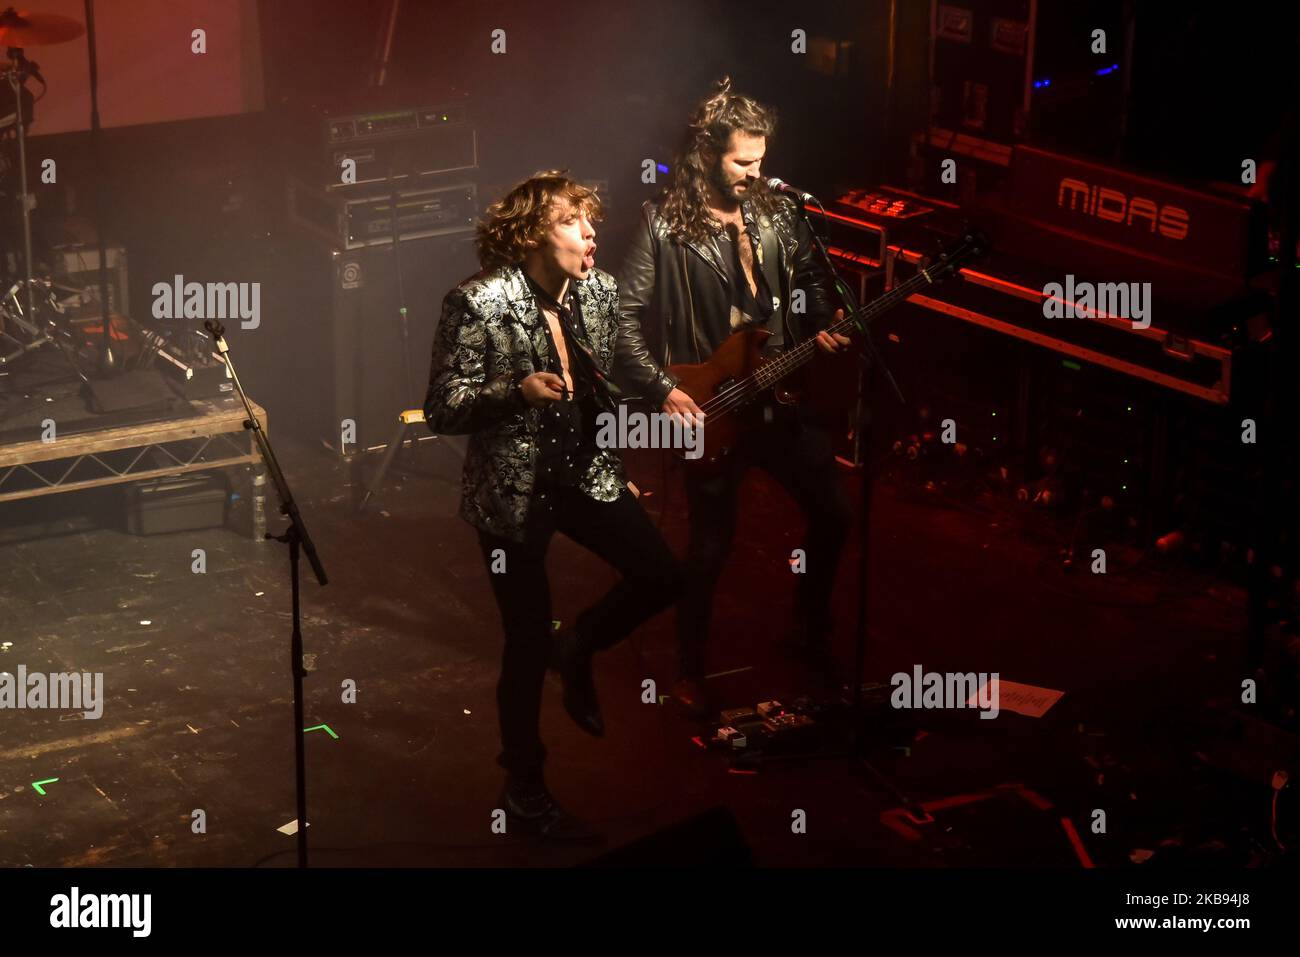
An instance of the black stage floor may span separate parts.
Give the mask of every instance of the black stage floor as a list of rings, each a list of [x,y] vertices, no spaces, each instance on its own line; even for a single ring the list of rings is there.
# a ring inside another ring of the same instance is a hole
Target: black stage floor
[[[303,590],[308,726],[330,726],[306,736],[313,865],[527,866],[577,864],[722,806],[732,815],[754,862],[766,865],[1125,865],[1149,857],[1247,864],[1269,849],[1269,789],[1252,760],[1295,746],[1293,739],[1239,716],[1246,600],[1238,588],[1173,560],[1111,550],[1107,575],[1062,571],[1058,552],[1067,533],[1024,506],[986,495],[942,503],[895,479],[876,483],[870,556],[868,681],[886,682],[894,671],[977,671],[1066,693],[1044,717],[877,711],[867,719],[866,754],[875,773],[849,757],[788,760],[742,769],[691,741],[701,731],[667,703],[642,703],[645,678],[667,695],[673,658],[671,611],[597,661],[608,734],[589,739],[567,720],[551,677],[542,715],[552,791],[607,833],[605,848],[540,846],[491,832],[500,784],[494,694],[501,640],[498,619],[471,529],[456,517],[460,459],[446,440],[422,442],[418,461],[359,517],[353,508],[362,464],[281,437],[279,450],[333,582],[322,590],[306,575]],[[103,672],[106,704],[98,721],[53,711],[5,711],[0,746],[0,865],[291,866],[295,840],[276,830],[295,819],[286,549],[247,537],[245,500],[235,502],[231,528],[139,539],[116,525],[118,494],[110,490],[2,506],[0,559],[0,670]],[[715,689],[727,707],[801,694],[807,677],[773,648],[792,609],[791,550],[799,546],[800,523],[791,503],[757,472],[747,485],[735,554],[721,585],[710,663]],[[570,618],[614,573],[564,539],[550,553],[557,617]],[[686,533],[680,489],[648,455],[630,462],[647,507],[679,551]],[[852,542],[840,575],[838,655],[851,662],[857,552]],[[933,823],[901,828],[893,786],[935,811]],[[206,574],[193,573],[193,549],[206,550]],[[698,830],[685,854],[708,855]],[[356,704],[341,701],[346,680],[356,682]],[[191,826],[201,808],[207,832]]]

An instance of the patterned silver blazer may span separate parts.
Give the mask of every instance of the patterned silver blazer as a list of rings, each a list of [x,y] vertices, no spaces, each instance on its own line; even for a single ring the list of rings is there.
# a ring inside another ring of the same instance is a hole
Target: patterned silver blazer
[[[425,421],[434,433],[471,435],[464,465],[460,516],[481,531],[518,541],[523,539],[534,486],[540,413],[525,404],[514,383],[547,366],[549,352],[544,320],[519,266],[484,271],[464,281],[445,296],[434,343],[430,378],[424,406]],[[589,347],[604,373],[611,367],[619,316],[617,285],[611,275],[595,268],[587,278],[576,282]],[[579,489],[597,501],[615,502],[627,484],[621,462],[614,450],[601,449],[581,481]]]

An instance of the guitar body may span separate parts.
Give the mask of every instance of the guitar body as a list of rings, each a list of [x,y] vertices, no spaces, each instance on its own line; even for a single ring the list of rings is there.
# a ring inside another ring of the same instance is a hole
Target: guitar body
[[[761,354],[764,343],[773,334],[765,329],[756,327],[737,331],[729,336],[704,363],[670,365],[667,370],[678,379],[677,388],[689,395],[697,405],[707,409],[706,403],[715,402],[737,383],[752,375],[765,361]],[[681,449],[674,451],[695,469],[717,468],[734,452],[745,433],[760,424],[762,413],[761,405],[751,403],[742,407],[728,410],[726,414],[706,414],[702,455],[697,458],[686,458]],[[797,401],[797,394],[786,381],[773,391],[776,399],[783,404],[792,404]]]

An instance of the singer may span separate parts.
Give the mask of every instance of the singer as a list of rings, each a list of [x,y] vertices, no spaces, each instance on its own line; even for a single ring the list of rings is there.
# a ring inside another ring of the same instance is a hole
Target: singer
[[[424,413],[434,433],[471,434],[464,466],[461,516],[476,528],[506,636],[497,694],[502,746],[498,761],[508,772],[502,800],[508,828],[555,840],[587,841],[600,837],[588,825],[559,807],[541,775],[546,752],[539,735],[540,696],[549,663],[563,678],[565,709],[582,730],[599,737],[605,732],[591,675],[592,659],[677,599],[681,586],[681,567],[631,492],[616,452],[598,446],[596,418],[614,408],[613,389],[607,378],[618,327],[618,292],[612,276],[595,268],[595,229],[602,207],[594,192],[555,170],[526,179],[490,208],[476,235],[482,270],[447,294],[436,334]],[[574,626],[552,640],[551,597],[545,563],[549,540],[558,530],[619,570],[622,580],[576,618]]]
[[[698,415],[701,411],[665,368],[673,363],[702,363],[734,331],[756,323],[773,331],[768,346],[775,351],[814,337],[827,353],[849,345],[847,337],[826,333],[825,326],[843,317],[842,309],[832,312],[828,279],[794,201],[773,191],[759,173],[777,121],[773,110],[733,91],[726,77],[692,114],[668,184],[657,201],[647,202],[619,275],[621,313],[615,372],[619,383],[669,414]],[[685,472],[690,528],[686,564],[686,589],[677,611],[679,677],[672,694],[692,714],[702,718],[714,709],[704,685],[704,651],[715,587],[728,556],[735,531],[739,491],[745,472],[754,464],[768,471],[798,503],[807,519],[804,546],[808,570],[799,577],[796,618],[784,643],[826,686],[836,686],[838,669],[828,643],[833,629],[829,606],[838,562],[850,520],[850,508],[837,476],[829,437],[797,407],[772,403],[764,417],[766,424],[728,462],[720,476]],[[800,314],[790,309],[793,291],[802,290],[807,308]]]

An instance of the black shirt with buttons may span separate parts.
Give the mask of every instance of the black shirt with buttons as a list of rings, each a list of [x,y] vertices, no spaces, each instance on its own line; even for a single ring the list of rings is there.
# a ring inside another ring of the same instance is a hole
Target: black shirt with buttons
[[[575,330],[585,331],[578,294],[571,281],[564,303],[557,302],[528,278],[528,282],[538,303],[540,320],[546,332],[548,347],[547,365],[545,370],[563,378],[564,372],[548,321],[541,311],[548,308],[559,315],[559,322],[565,342],[574,389],[557,401],[546,403],[540,410],[537,467],[537,505],[549,510],[556,490],[563,487],[574,487],[582,480],[599,449],[596,443],[598,412],[593,381],[583,362],[578,360],[581,346],[575,341]]]

